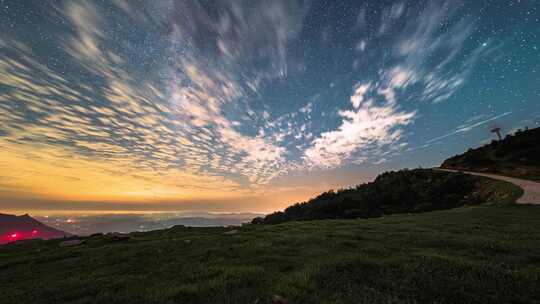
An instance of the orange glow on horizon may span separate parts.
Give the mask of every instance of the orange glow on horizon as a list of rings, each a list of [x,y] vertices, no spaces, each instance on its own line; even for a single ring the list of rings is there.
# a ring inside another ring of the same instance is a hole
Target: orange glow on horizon
[[[225,180],[213,177],[201,177],[191,173],[169,170],[162,175],[148,169],[134,167],[132,161],[128,159],[120,159],[108,160],[87,158],[49,147],[40,147],[32,146],[20,147],[11,145],[10,149],[3,149],[0,153],[0,170],[6,180],[4,187],[10,189],[19,189],[28,194],[29,193],[49,199],[65,201],[89,201],[156,202],[166,200],[215,199],[234,195],[228,195],[227,189],[235,185]],[[179,187],[175,184],[176,180],[191,181],[191,187]],[[206,189],[197,185],[205,185]]]
[[[203,175],[186,171],[162,169],[158,172],[148,168],[135,166],[136,161],[127,157],[117,157],[106,160],[101,158],[93,158],[79,155],[68,150],[52,146],[36,145],[18,145],[0,140],[0,145],[4,146],[0,154],[0,170],[3,174],[2,188],[11,190],[11,198],[36,199],[60,202],[66,205],[65,210],[70,210],[70,204],[78,202],[102,202],[104,211],[112,205],[120,206],[125,203],[136,204],[158,211],[163,203],[172,202],[188,202],[195,205],[197,201],[232,201],[230,212],[257,212],[266,213],[282,209],[292,203],[303,201],[327,189],[323,186],[315,188],[297,187],[273,187],[264,185],[247,189],[232,181],[221,177]],[[124,212],[133,212],[135,208],[131,207]],[[223,207],[216,211],[226,211]],[[27,212],[30,210],[24,209],[18,211]],[[142,210],[143,213],[151,212]]]

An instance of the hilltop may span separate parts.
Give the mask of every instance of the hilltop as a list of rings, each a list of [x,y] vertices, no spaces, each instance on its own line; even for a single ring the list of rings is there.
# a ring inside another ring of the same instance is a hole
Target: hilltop
[[[463,170],[479,172],[491,173],[533,180],[540,181],[540,128],[526,130],[519,130],[514,134],[509,134],[502,140],[494,140],[490,143],[481,147],[474,149],[470,149],[466,152],[462,154],[454,156],[444,161],[441,166],[442,168]]]
[[[4,244],[29,239],[46,239],[69,237],[71,234],[48,226],[31,217],[31,216],[27,214],[20,216],[4,214],[0,214],[0,244]]]
[[[466,205],[474,205],[492,202],[507,202],[519,197],[521,190],[483,178],[473,176],[461,173],[452,173],[435,171],[430,169],[416,169],[382,173],[373,182],[362,184],[352,188],[326,192],[306,202],[298,203],[291,206],[282,211],[271,214],[261,218],[255,218],[251,223],[258,224],[275,224],[290,221],[328,219],[372,218],[390,214],[426,212],[430,211],[454,208]]]
[[[329,219],[371,218],[389,214],[425,212],[492,202],[506,202],[509,198],[500,195],[505,190],[493,186],[492,182],[488,179],[457,172],[453,173],[436,171],[429,169],[415,169],[383,173],[372,182],[363,184],[349,189],[331,190],[305,202],[297,203],[281,211],[275,212],[264,217],[255,218],[251,223],[258,224],[274,224],[290,221]],[[513,135],[509,134],[503,139],[475,149],[469,149],[466,153],[449,158],[442,163],[441,168],[500,174],[534,180],[540,180],[540,128],[529,130],[519,130]],[[516,190],[517,198],[522,190]]]

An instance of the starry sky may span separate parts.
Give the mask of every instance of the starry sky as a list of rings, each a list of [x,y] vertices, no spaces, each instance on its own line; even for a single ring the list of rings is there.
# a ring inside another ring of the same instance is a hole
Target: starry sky
[[[132,0],[86,1],[0,0],[0,209],[26,211],[71,210],[245,212],[269,212],[309,198],[322,191],[355,185],[370,180],[383,171],[436,166],[450,156],[491,141],[490,127],[500,126],[504,133],[540,125],[540,0],[328,1],[212,1]]]

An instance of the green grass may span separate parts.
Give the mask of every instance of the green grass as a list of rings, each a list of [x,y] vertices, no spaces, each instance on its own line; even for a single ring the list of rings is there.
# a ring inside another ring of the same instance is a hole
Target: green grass
[[[476,187],[481,190],[479,194],[481,201],[482,201],[488,204],[512,204],[516,202],[523,194],[523,190],[520,188],[510,183],[483,177],[478,177],[478,181],[479,185]]]
[[[540,207],[498,203],[411,215],[404,214],[372,219],[290,222],[278,225],[249,225],[239,228],[237,234],[223,235],[227,228],[180,228],[144,233],[134,233],[130,241],[112,242],[103,237],[88,238],[83,246],[60,248],[57,240],[0,247],[0,303],[255,303],[258,298],[264,300],[276,294],[286,297],[290,303],[540,303]],[[485,179],[487,190],[496,191],[506,185]],[[514,186],[501,197],[519,194]]]

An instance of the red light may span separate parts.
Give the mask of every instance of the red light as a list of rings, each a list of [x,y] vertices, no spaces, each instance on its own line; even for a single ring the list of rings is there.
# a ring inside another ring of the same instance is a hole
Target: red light
[[[32,230],[32,234],[34,235],[38,233],[38,231],[36,230]]]
[[[12,238],[17,238],[18,236],[18,234],[16,233],[14,233],[9,236]]]

